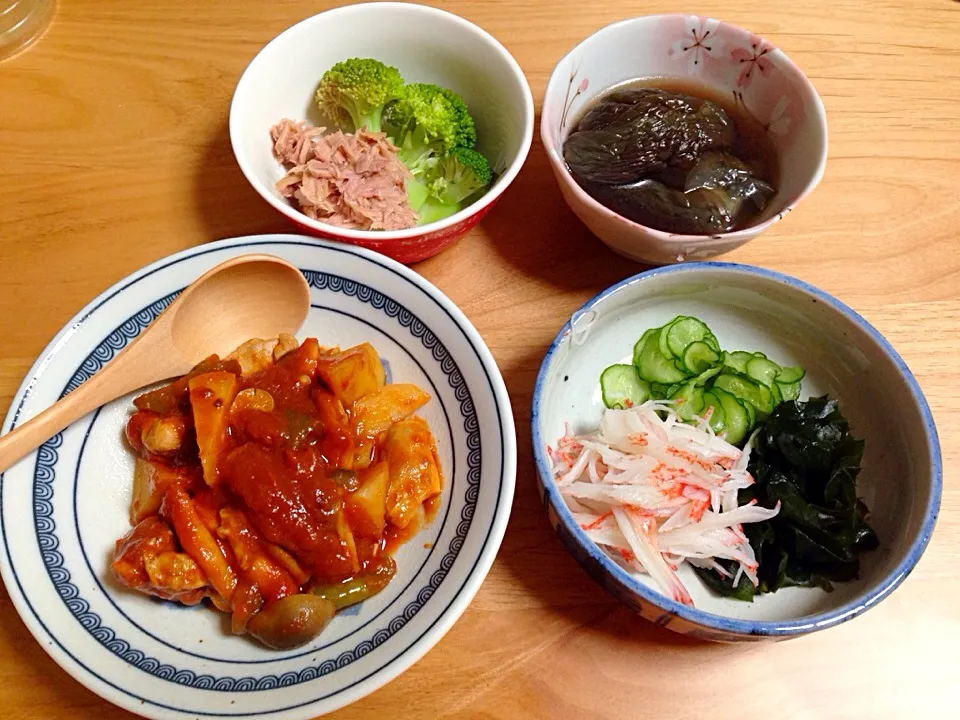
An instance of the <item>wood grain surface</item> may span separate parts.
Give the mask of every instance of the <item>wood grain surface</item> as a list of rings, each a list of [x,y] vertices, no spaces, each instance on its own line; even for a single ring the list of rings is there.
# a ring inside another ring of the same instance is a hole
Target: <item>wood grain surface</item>
[[[534,377],[550,339],[572,311],[601,288],[641,269],[605,250],[564,206],[537,141],[521,174],[486,221],[456,247],[415,267],[461,306],[492,349],[512,396],[518,430],[519,467],[512,519],[497,560],[478,596],[448,635],[415,667],[379,691],[339,713],[338,718],[656,718],[729,720],[751,717],[818,719],[956,717],[960,694],[956,671],[960,645],[960,388],[957,375],[960,339],[960,4],[949,0],[847,0],[690,2],[683,6],[631,0],[594,4],[576,0],[464,0],[436,3],[481,25],[500,39],[524,68],[538,103],[553,65],[574,43],[609,22],[641,14],[678,10],[709,15],[749,28],[783,49],[808,74],[823,98],[829,120],[830,158],[822,185],[786,219],[727,259],[785,271],[823,288],[859,311],[888,337],[917,375],[937,421],[945,464],[943,503],[935,536],[917,569],[894,595],[859,619],[824,633],[778,644],[723,646],[687,640],[639,620],[593,584],[555,538],[536,495],[528,422]],[[31,363],[56,331],[84,304],[123,276],[169,253],[220,238],[294,229],[250,190],[233,159],[226,131],[229,101],[238,76],[258,49],[281,30],[331,4],[314,0],[151,1],[62,0],[56,21],[39,45],[0,65],[0,407],[4,411]],[[58,668],[26,630],[4,590],[0,589],[0,718],[132,718],[89,692]]]

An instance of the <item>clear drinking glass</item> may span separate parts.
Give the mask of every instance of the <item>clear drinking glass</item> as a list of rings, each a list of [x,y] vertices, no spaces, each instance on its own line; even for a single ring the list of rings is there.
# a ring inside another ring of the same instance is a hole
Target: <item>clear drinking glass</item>
[[[13,55],[27,47],[39,38],[49,25],[55,13],[56,0],[0,0],[0,61]]]

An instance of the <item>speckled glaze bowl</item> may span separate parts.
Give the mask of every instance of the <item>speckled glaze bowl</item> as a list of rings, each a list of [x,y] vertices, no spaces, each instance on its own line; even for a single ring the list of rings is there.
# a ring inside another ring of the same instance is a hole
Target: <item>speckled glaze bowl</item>
[[[638,17],[607,26],[584,40],[558,62],[548,82],[543,103],[540,134],[564,200],[587,227],[614,251],[635,260],[657,265],[714,257],[743,245],[779,221],[818,185],[824,171],[827,155],[827,127],[824,107],[813,85],[788,57],[765,40],[735,26],[709,18],[674,14]],[[693,79],[729,97],[764,125],[781,159],[778,191],[754,224],[744,229],[713,235],[685,235],[665,232],[632,222],[595,201],[574,181],[563,159],[562,146],[586,106],[608,89],[626,81],[644,77]]]
[[[808,284],[779,273],[736,264],[703,262],[650,270],[610,287],[585,304],[562,328],[544,358],[534,390],[532,432],[540,489],[550,520],[568,550],[599,584],[647,619],[670,630],[710,640],[737,641],[792,637],[827,628],[855,617],[887,597],[916,565],[931,536],[939,508],[942,482],[941,454],[935,426],[925,397],[905,362],[875,328],[846,305]],[[598,378],[610,363],[630,362],[633,344],[646,328],[658,326],[679,314],[694,315],[708,324],[724,347],[760,350],[784,365],[801,364],[806,370],[800,399],[826,394],[837,399],[854,435],[867,441],[857,490],[872,512],[870,520],[880,539],[880,549],[862,555],[860,579],[835,585],[833,592],[804,588],[788,588],[760,596],[752,603],[717,596],[706,588],[688,565],[680,568],[680,576],[693,598],[695,609],[663,596],[648,576],[632,576],[589,539],[570,513],[550,475],[546,446],[557,442],[567,422],[574,434],[596,429],[603,411]]]
[[[278,35],[255,56],[237,84],[230,109],[229,132],[234,154],[245,177],[262,198],[308,234],[372,249],[406,264],[429,258],[457,242],[487,214],[517,175],[528,154],[535,124],[532,93],[521,69],[509,52],[485,30],[456,15],[431,7],[409,3],[382,2],[347,5],[307,18]],[[269,129],[283,117],[322,125],[313,97],[323,73],[337,62],[353,57],[372,57],[399,69],[406,82],[434,83],[452,89],[465,99],[477,126],[477,149],[485,155],[497,177],[483,196],[450,217],[418,227],[393,231],[372,231],[341,228],[308,217],[275,190],[275,184],[286,172],[272,153]]]

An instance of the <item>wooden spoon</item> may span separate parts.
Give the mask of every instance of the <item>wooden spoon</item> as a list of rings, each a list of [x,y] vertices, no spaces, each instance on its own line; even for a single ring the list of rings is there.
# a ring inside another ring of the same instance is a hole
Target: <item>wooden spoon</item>
[[[184,375],[200,361],[214,353],[225,355],[249,339],[277,337],[281,333],[295,333],[305,320],[310,306],[309,284],[297,268],[278,258],[266,255],[251,254],[230,259],[211,269],[183,291],[143,332],[89,380],[55,404],[0,439],[0,473],[5,470],[55,434],[98,407],[135,390],[162,380]]]

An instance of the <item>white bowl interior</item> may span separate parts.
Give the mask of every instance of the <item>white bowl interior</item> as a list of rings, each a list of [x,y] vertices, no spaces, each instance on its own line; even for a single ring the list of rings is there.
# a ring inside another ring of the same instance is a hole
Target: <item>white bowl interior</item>
[[[790,621],[838,609],[878,587],[906,555],[922,527],[931,492],[931,464],[921,412],[895,361],[858,324],[813,294],[766,277],[733,270],[713,269],[700,271],[648,275],[626,285],[599,301],[591,313],[576,316],[572,329],[557,347],[541,389],[537,411],[542,441],[551,445],[563,434],[566,421],[574,433],[596,429],[603,411],[598,379],[602,370],[610,364],[630,361],[633,344],[646,328],[658,326],[679,314],[698,316],[711,327],[725,350],[759,350],[783,365],[801,364],[807,371],[800,399],[825,394],[839,398],[841,411],[851,424],[853,434],[867,440],[858,489],[872,513],[871,522],[880,539],[880,549],[862,555],[860,580],[837,584],[831,594],[818,589],[788,588],[758,597],[752,604],[720,597],[708,590],[688,565],[681,568],[681,576],[698,609],[730,618],[764,621]],[[649,587],[657,589],[648,576],[636,576]]]
[[[372,57],[399,69],[406,82],[434,83],[453,90],[464,98],[476,123],[479,150],[487,157],[495,171],[502,173],[525,155],[532,129],[532,113],[529,86],[507,52],[493,38],[470,23],[454,15],[423,6],[394,3],[353,5],[313,16],[292,27],[273,40],[254,58],[237,87],[231,110],[231,139],[239,164],[259,192],[280,210],[291,206],[273,187],[285,171],[273,155],[269,128],[284,118],[323,124],[313,97],[323,73],[337,62],[354,57]],[[297,220],[314,226],[318,223],[298,213]],[[501,175],[498,184],[512,180]]]
[[[780,168],[778,192],[754,224],[770,219],[794,204],[822,172],[826,156],[826,126],[822,104],[813,86],[782,52],[773,48],[763,57],[767,72],[755,71],[745,85],[739,81],[743,64],[731,54],[738,49],[751,49],[755,43],[767,48],[769,44],[741,28],[710,19],[679,15],[643,16],[605,27],[582,42],[558,63],[549,81],[544,100],[544,142],[563,183],[575,184],[563,161],[562,145],[586,107],[612,87],[637,78],[691,78],[731,98],[734,92],[742,93],[743,103],[762,124],[770,126],[769,132],[778,153]],[[690,48],[694,36],[703,38],[699,51]]]

